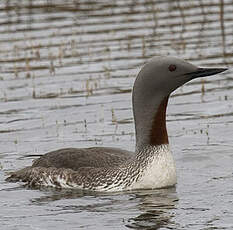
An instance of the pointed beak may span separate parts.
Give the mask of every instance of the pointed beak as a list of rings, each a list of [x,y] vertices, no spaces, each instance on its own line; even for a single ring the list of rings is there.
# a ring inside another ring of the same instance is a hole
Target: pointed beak
[[[196,71],[185,74],[187,76],[191,77],[192,79],[200,77],[204,77],[213,75],[223,72],[227,70],[227,68],[198,68]]]

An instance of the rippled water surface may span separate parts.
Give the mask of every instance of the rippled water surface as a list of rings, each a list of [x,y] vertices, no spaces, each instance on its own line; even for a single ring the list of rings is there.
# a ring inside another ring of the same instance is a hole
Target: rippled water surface
[[[46,0],[34,1],[1,0],[0,5],[0,177],[0,217],[1,229],[23,230],[40,229],[203,229],[233,229],[233,56],[233,0],[176,0],[172,1],[164,0],[109,0],[94,1],[84,0]],[[174,92],[170,99],[167,118],[170,142],[177,165],[178,183],[176,188],[151,191],[140,191],[112,194],[102,194],[78,191],[46,189],[36,190],[25,188],[20,183],[5,183],[6,173],[28,165],[41,154],[55,149],[67,147],[112,146],[134,150],[135,136],[131,100],[131,91],[135,76],[143,64],[154,55],[171,55],[180,57],[202,66],[226,66],[230,69],[223,74],[191,82]]]

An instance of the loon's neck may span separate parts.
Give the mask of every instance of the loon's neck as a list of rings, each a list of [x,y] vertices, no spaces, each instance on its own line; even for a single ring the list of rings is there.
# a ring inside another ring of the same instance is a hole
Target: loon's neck
[[[165,97],[154,105],[149,104],[145,105],[137,105],[141,102],[135,101],[133,103],[133,107],[135,123],[136,139],[136,152],[139,153],[144,151],[142,150],[148,146],[153,147],[164,145],[168,145],[169,144],[167,131],[166,124],[166,110],[169,96],[168,96],[166,97]],[[137,104],[136,106],[134,105]]]

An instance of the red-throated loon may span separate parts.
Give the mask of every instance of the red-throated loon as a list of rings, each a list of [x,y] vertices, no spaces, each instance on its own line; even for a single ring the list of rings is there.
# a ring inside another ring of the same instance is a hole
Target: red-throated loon
[[[72,148],[62,149],[47,153],[38,159],[30,166],[12,173],[7,179],[9,181],[22,181],[31,186],[47,186],[73,188],[101,191],[117,191],[137,189],[152,189],[173,186],[176,184],[176,173],[174,161],[169,146],[166,124],[166,111],[169,95],[176,89],[192,79],[213,75],[225,71],[227,68],[200,68],[183,60],[171,57],[154,57],[148,63],[143,66],[134,83],[132,100],[136,134],[136,146],[135,153],[115,148],[96,147],[90,148]]]

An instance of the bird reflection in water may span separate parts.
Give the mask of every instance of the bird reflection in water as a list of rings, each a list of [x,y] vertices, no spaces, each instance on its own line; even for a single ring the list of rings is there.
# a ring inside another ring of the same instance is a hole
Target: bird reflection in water
[[[135,217],[130,218],[125,226],[132,229],[160,229],[161,227],[165,227],[169,225],[169,229],[173,224],[175,227],[175,223],[173,223],[172,219],[174,215],[172,211],[175,209],[178,202],[178,199],[175,188],[170,188],[168,189],[150,190],[140,191],[137,195],[136,193],[136,198],[140,198],[140,202],[138,206],[139,210],[143,213]]]

